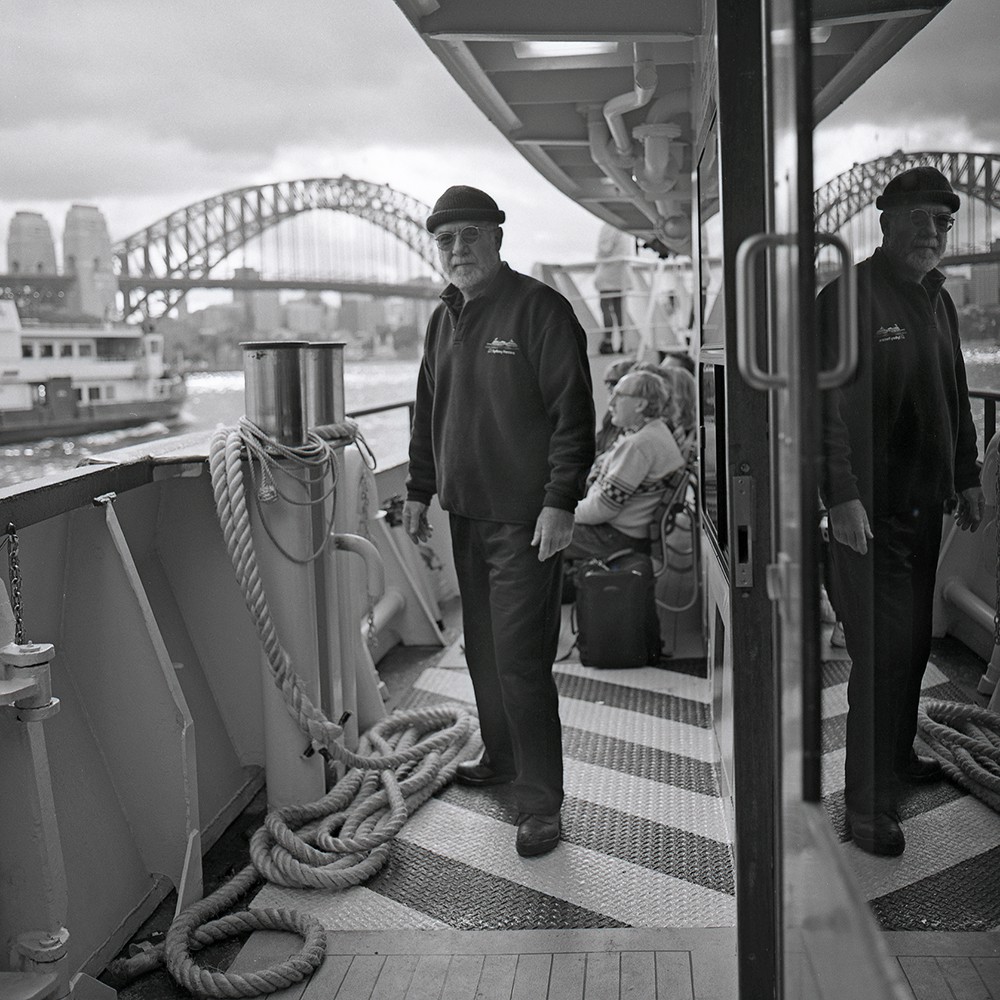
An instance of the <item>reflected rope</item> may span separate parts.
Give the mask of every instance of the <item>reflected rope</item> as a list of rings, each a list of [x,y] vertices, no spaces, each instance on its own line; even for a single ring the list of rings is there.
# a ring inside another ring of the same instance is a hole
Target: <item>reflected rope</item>
[[[108,973],[118,985],[164,963],[175,980],[193,994],[203,997],[252,997],[283,989],[310,976],[325,958],[326,931],[316,918],[285,909],[255,909],[219,916],[264,879],[280,886],[342,890],[372,878],[388,861],[392,840],[415,810],[453,778],[459,764],[479,754],[481,743],[477,718],[467,707],[453,703],[394,712],[363,733],[356,753],[342,745],[343,727],[329,719],[312,703],[277,636],[260,577],[253,545],[242,467],[244,459],[265,469],[264,455],[272,444],[255,425],[243,420],[238,428],[220,428],[210,442],[209,463],[214,495],[226,545],[273,678],[293,719],[325,760],[333,778],[338,763],[348,769],[325,796],[311,804],[290,806],[270,812],[250,841],[251,863],[222,888],[182,911],[173,922],[162,945],[144,947],[137,956],[109,964]],[[209,944],[257,929],[293,931],[305,939],[301,949],[284,961],[262,971],[229,974],[197,964],[192,954]],[[322,449],[312,439],[301,449],[283,448],[280,457],[307,469],[300,481],[313,483],[312,472],[326,461],[321,450],[361,439],[351,422],[326,428]]]
[[[985,708],[965,703],[927,700],[921,703],[918,712],[918,727],[925,742],[939,760],[946,775],[994,810],[1000,812],[1000,715]]]

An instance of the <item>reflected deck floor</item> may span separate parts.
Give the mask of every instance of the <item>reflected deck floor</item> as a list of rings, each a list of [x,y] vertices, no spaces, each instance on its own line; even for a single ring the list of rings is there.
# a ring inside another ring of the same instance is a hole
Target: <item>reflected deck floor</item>
[[[901,858],[877,858],[860,851],[848,838],[843,800],[848,675],[851,667],[845,651],[828,648],[824,669],[823,718],[823,778],[824,804],[853,868],[881,926],[888,931],[988,931],[1000,926],[1000,820],[998,814],[950,780],[909,789],[899,811],[908,846]],[[974,689],[984,664],[956,640],[936,640],[923,683],[922,699],[963,703],[986,704]]]

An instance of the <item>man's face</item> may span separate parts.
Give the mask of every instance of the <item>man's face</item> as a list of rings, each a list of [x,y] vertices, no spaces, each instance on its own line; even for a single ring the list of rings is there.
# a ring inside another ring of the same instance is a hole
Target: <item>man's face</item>
[[[927,202],[889,210],[885,214],[883,225],[883,249],[913,274],[921,277],[939,265],[947,246],[948,230],[943,222],[953,216],[946,205],[934,202]]]
[[[502,234],[498,226],[489,223],[470,221],[459,221],[442,224],[434,230],[435,240],[444,234],[454,235],[454,241],[447,247],[438,246],[438,256],[447,279],[459,289],[467,298],[482,291],[495,275],[500,266],[500,249]],[[477,230],[477,236],[470,230]]]

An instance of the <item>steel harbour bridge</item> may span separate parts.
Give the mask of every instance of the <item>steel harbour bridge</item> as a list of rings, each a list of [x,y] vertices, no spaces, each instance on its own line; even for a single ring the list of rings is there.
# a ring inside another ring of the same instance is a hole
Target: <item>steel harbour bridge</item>
[[[433,242],[424,225],[430,206],[383,184],[342,176],[276,182],[233,189],[176,210],[113,245],[113,266],[124,300],[124,318],[162,316],[178,305],[191,288],[336,290],[364,294],[436,298],[442,283]],[[1000,246],[994,233],[1000,202],[1000,154],[971,152],[897,152],[852,167],[818,189],[814,194],[816,228],[845,237],[856,259],[867,255],[881,239],[873,200],[893,174],[912,166],[930,164],[943,171],[964,201],[950,239],[946,264],[981,263],[1000,260]],[[0,274],[0,295],[17,299],[62,296],[74,277],[67,275]]]

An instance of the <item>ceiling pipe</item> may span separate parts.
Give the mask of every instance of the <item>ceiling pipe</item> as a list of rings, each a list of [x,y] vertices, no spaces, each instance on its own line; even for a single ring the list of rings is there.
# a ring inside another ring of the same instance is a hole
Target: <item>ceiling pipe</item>
[[[634,43],[633,48],[633,89],[608,100],[602,110],[619,156],[624,158],[633,156],[633,141],[624,122],[624,115],[629,112],[644,107],[652,100],[657,84],[657,76],[655,64],[652,58],[652,46],[648,43]]]
[[[672,141],[681,135],[681,127],[673,123],[652,124],[646,123],[633,128],[633,135],[643,146],[643,161],[634,166],[634,177],[640,188],[648,195],[655,196],[663,195],[675,188],[681,165]]]
[[[632,177],[630,171],[621,165],[612,153],[613,146],[605,120],[598,109],[594,109],[588,113],[588,137],[591,156],[594,162],[618,187],[624,196],[628,198],[654,225],[658,225],[660,220],[655,208]]]
[[[661,195],[674,188],[683,164],[683,152],[674,141],[683,134],[682,126],[669,120],[682,115],[690,116],[691,91],[686,88],[669,92],[657,99],[650,105],[644,123],[633,129],[633,136],[643,144],[643,165],[635,170],[636,179],[642,189],[652,196]]]
[[[588,110],[588,137],[591,156],[594,162],[610,180],[614,182],[622,193],[651,224],[655,236],[669,249],[678,254],[689,254],[691,246],[690,218],[678,212],[674,201],[654,202],[641,188],[632,176],[630,170],[622,166],[615,155],[607,124],[599,108],[595,107]]]

